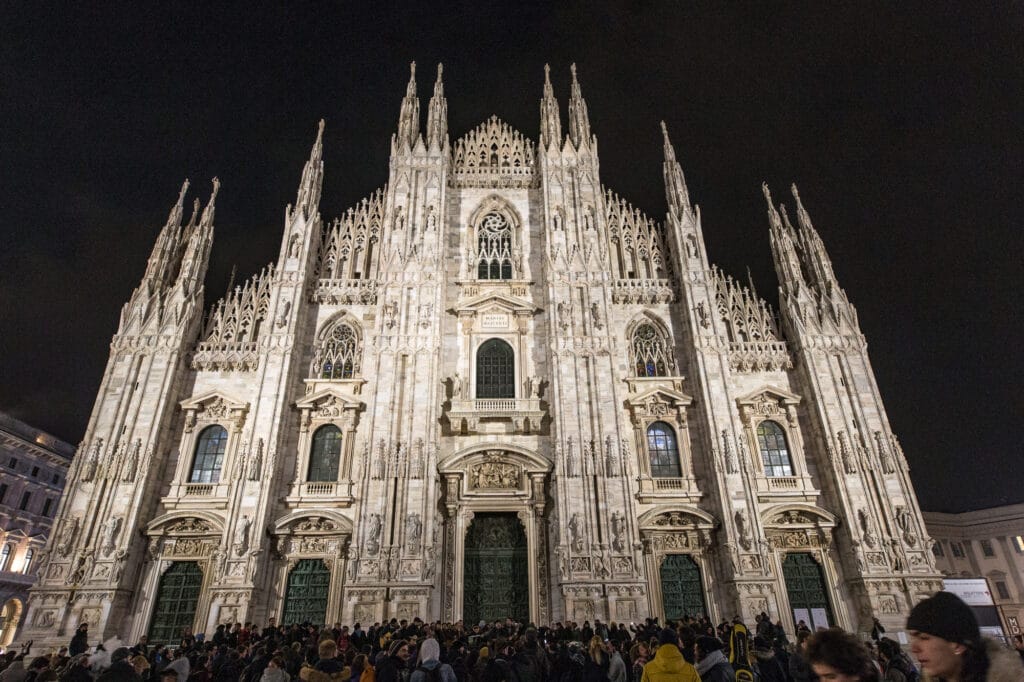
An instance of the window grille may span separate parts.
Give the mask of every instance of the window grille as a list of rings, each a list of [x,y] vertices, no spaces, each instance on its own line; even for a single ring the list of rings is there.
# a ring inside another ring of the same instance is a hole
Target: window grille
[[[514,352],[509,344],[499,339],[491,339],[484,343],[477,352],[476,383],[476,398],[515,398],[514,371]]]
[[[636,376],[649,377],[668,376],[668,368],[672,365],[668,360],[666,340],[652,324],[642,324],[634,332],[631,346]]]
[[[325,425],[317,430],[314,434],[310,456],[309,468],[307,480],[313,482],[337,481],[342,441],[342,434],[339,428],[333,425]]]
[[[492,212],[485,215],[478,229],[477,235],[478,259],[477,267],[478,271],[477,278],[483,280],[505,280],[512,279],[512,263],[511,259],[512,237],[512,229],[505,217],[497,213]]]

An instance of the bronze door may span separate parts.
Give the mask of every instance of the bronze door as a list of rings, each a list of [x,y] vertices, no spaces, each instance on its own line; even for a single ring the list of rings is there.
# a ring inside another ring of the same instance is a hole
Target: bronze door
[[[514,513],[476,513],[466,535],[463,593],[463,621],[474,624],[482,620],[490,622],[509,617],[524,622],[529,619],[529,586],[526,536],[521,523]]]

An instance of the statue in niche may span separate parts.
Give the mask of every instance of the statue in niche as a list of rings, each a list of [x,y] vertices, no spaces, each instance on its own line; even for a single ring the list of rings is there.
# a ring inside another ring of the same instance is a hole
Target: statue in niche
[[[94,478],[96,474],[103,445],[103,438],[97,438],[94,443],[84,464],[81,480],[85,482],[91,482]]]
[[[411,550],[418,546],[422,533],[422,523],[419,513],[409,513],[406,518],[406,540],[407,548]]]
[[[380,515],[376,513],[371,513],[368,518],[367,533],[367,554],[376,555],[380,548],[380,543],[379,541],[382,528],[382,519]]]
[[[108,556],[113,552],[116,547],[116,539],[121,523],[121,517],[112,517],[105,522],[102,527],[102,531],[101,550],[104,556]]]
[[[602,329],[604,325],[601,315],[600,308],[597,302],[591,303],[591,315],[593,324],[596,329]]]
[[[612,544],[614,549],[620,552],[625,550],[625,515],[620,511],[616,511],[611,515]]]
[[[868,514],[861,508],[858,512],[858,518],[861,527],[864,543],[868,548],[873,548],[877,545],[877,540],[873,532]]]
[[[571,545],[574,551],[581,552],[584,547],[582,520],[579,512],[574,512],[571,517],[569,522],[569,526]]]
[[[390,329],[394,327],[397,322],[398,304],[394,301],[387,301],[383,307],[383,321],[385,326]]]
[[[735,513],[735,521],[737,529],[739,543],[743,548],[745,550],[750,551],[752,544],[749,534],[746,517],[743,511],[740,510]]]
[[[452,378],[452,399],[461,399],[463,390],[463,381],[459,373],[457,371]]]
[[[904,541],[907,545],[912,547],[916,545],[917,541],[917,537],[914,531],[912,518],[906,507],[901,506],[896,508],[895,513],[896,521],[903,534]]]
[[[241,557],[248,548],[249,542],[249,531],[251,526],[251,522],[247,515],[243,515],[242,519],[238,523],[235,531],[233,548],[237,557]]]
[[[248,481],[257,481],[259,480],[263,462],[263,438],[258,439],[256,450],[252,454],[249,461]]]
[[[58,538],[57,545],[57,552],[61,557],[65,557],[70,554],[78,527],[79,521],[77,517],[72,517],[66,522]]]
[[[282,311],[277,318],[276,325],[279,328],[284,328],[287,324],[291,306],[291,301],[285,301],[283,306]]]
[[[436,225],[436,217],[433,206],[428,206],[427,223],[427,232],[431,232],[435,229]]]
[[[531,376],[529,379],[529,387],[530,397],[535,399],[540,397],[541,379],[539,376]]]

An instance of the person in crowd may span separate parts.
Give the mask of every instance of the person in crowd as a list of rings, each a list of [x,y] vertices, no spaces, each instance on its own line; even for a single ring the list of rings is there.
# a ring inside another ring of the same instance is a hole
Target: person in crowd
[[[918,682],[919,676],[918,672],[901,648],[898,642],[884,636],[878,643],[878,655],[883,674],[884,682]]]
[[[429,637],[422,642],[419,649],[417,667],[413,672],[410,678],[410,682],[458,682],[454,671],[450,665],[440,661],[441,650],[438,641],[432,637]]]
[[[609,663],[606,651],[601,637],[595,634],[591,638],[588,643],[588,656],[584,664],[583,678],[583,682],[607,682],[608,678]],[[601,621],[596,621],[599,626]]]
[[[81,623],[77,628],[68,646],[68,652],[71,657],[87,652],[89,648],[88,641],[88,623]]]
[[[609,658],[608,678],[609,682],[629,682],[626,665],[621,655],[616,641],[611,640],[604,642]]]
[[[160,672],[162,674],[172,669],[177,675],[178,682],[187,682],[191,671],[191,664],[187,655],[191,648],[187,648],[183,646],[175,650],[171,662]]]
[[[97,682],[142,682],[142,676],[135,669],[130,660],[131,656],[131,650],[126,647],[119,647],[112,652],[110,656],[110,666],[105,670],[96,678]]]
[[[753,642],[753,650],[755,661],[755,668],[760,682],[788,682],[787,670],[777,657],[770,640],[760,636],[755,636]]]
[[[648,643],[638,638],[629,651],[629,657],[632,665],[631,674],[631,682],[640,682],[643,672],[643,668],[650,659],[651,655]]]
[[[299,675],[300,680],[307,682],[347,682],[351,676],[351,671],[345,666],[343,661],[337,658],[338,653],[337,645],[333,639],[321,639],[317,645],[317,658],[316,662],[308,661],[302,668]]]
[[[983,639],[974,613],[960,598],[950,592],[940,591],[931,597],[921,601],[911,611],[906,626],[911,638],[911,652],[917,660],[926,679],[938,682],[1004,682],[1024,680],[1024,668],[1019,657],[993,640]]]
[[[88,654],[79,654],[69,660],[63,673],[60,677],[61,682],[91,682],[94,678],[90,669],[91,666]]]
[[[686,662],[678,647],[679,642],[677,634],[673,629],[667,627],[661,630],[658,639],[659,645],[653,659],[644,666],[641,682],[700,682],[700,678],[694,666]]]
[[[880,682],[881,678],[879,670],[866,646],[859,641],[856,636],[838,629],[821,630],[807,640],[806,657],[814,672],[822,682]]]
[[[882,637],[885,634],[886,630],[877,617],[873,617],[872,620],[871,639],[877,643]]]
[[[815,675],[806,657],[807,642],[810,638],[811,634],[809,630],[798,630],[796,640],[797,642],[795,650],[790,654],[788,667],[789,677],[792,682],[814,682]]]
[[[697,637],[694,647],[696,663],[696,669],[702,682],[735,682],[735,673],[725,654],[723,642],[716,637],[708,636]]]
[[[283,658],[279,656],[274,656],[269,661],[266,668],[263,671],[260,678],[260,682],[290,682],[291,676],[286,672]]]
[[[404,682],[405,678],[402,672],[407,670],[407,664],[410,658],[410,647],[408,641],[403,639],[395,639],[389,643],[387,655],[377,667],[375,677],[376,682]]]

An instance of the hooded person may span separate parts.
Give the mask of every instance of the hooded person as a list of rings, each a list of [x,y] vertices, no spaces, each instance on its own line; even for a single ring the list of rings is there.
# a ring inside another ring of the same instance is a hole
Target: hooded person
[[[417,667],[413,672],[410,678],[410,682],[430,682],[438,679],[442,682],[457,682],[457,678],[451,666],[440,662],[440,644],[431,636],[423,641],[419,650]]]
[[[697,637],[694,648],[697,661],[695,667],[702,682],[735,682],[735,673],[724,652],[724,643],[716,637],[706,636]]]
[[[701,679],[694,666],[687,662],[683,657],[678,645],[679,641],[676,632],[670,628],[664,628],[659,635],[659,646],[652,660],[644,666],[641,682],[700,682]]]
[[[954,594],[941,591],[917,604],[910,613],[906,626],[911,638],[911,652],[918,662],[923,674],[922,679],[929,682],[1018,682],[1024,679],[1024,665],[1016,653],[999,645],[994,639],[982,638],[976,617],[970,607]]]
[[[760,682],[788,682],[788,676],[785,668],[777,657],[770,640],[760,636],[754,636],[754,654],[756,661],[757,671]]]

